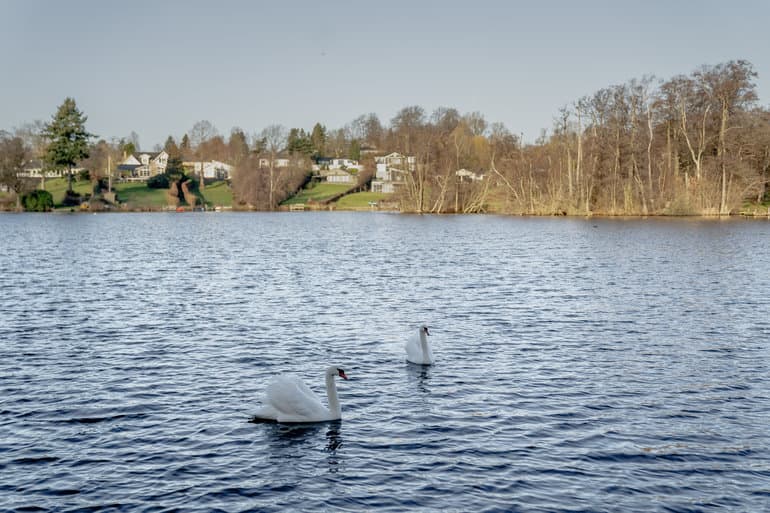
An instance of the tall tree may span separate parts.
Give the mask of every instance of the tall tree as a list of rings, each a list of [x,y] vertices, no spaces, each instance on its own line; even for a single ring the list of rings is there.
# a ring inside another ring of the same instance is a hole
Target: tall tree
[[[327,131],[325,126],[319,123],[316,123],[310,135],[310,141],[312,145],[313,153],[312,155],[317,158],[318,157],[326,156],[326,151]]]
[[[199,161],[203,161],[204,156],[207,152],[207,148],[203,145],[211,139],[218,136],[218,131],[210,121],[206,120],[200,120],[194,124],[190,132],[190,141],[195,152],[195,156]],[[200,165],[200,184],[199,186],[201,190],[205,188],[204,175],[204,167],[202,163]]]
[[[19,176],[23,171],[29,157],[30,151],[25,145],[23,140],[17,136],[12,136],[4,131],[0,131],[0,183],[6,186],[15,193],[17,211],[21,208],[20,197],[26,185],[26,180]]]
[[[45,170],[43,169],[42,161],[46,152],[47,144],[44,133],[44,129],[45,123],[41,120],[35,120],[35,121],[23,124],[14,130],[14,135],[20,137],[24,142],[25,147],[29,149],[30,153],[29,158],[32,160],[37,160],[41,170],[41,189],[45,189]]]
[[[266,150],[269,154],[269,168],[268,199],[269,209],[274,209],[276,205],[275,196],[278,180],[281,176],[281,172],[276,175],[275,166],[275,161],[279,152],[283,149],[287,142],[287,129],[282,125],[275,124],[267,127],[261,132],[259,139],[264,141]]]
[[[163,148],[169,156],[169,157],[174,156],[180,156],[180,150],[176,142],[173,137],[174,136],[169,135],[166,140]]]
[[[170,134],[164,144],[164,150],[169,155],[166,170],[166,174],[173,177],[177,181],[184,173],[182,151],[180,147],[176,143],[173,137]]]
[[[75,100],[67,97],[52,118],[51,122],[45,125],[44,132],[49,142],[45,156],[46,162],[56,169],[67,168],[68,184],[68,191],[72,191],[72,169],[79,161],[88,157],[88,142],[94,135],[86,131],[85,124],[87,118],[77,107]]]
[[[194,124],[189,133],[190,135],[190,140],[192,147],[196,149],[199,145],[219,134],[216,128],[209,120],[200,120]]]
[[[289,132],[287,142],[287,151],[292,154],[298,154],[308,157],[314,154],[313,145],[310,138],[304,129],[292,128]]]
[[[108,171],[110,166],[113,162],[117,162],[118,154],[118,150],[109,143],[102,139],[89,146],[89,157],[82,161],[81,165],[88,170],[92,181],[97,183],[100,178],[108,176]]]
[[[192,151],[191,145],[190,138],[186,132],[182,138],[180,142],[179,147],[181,154],[181,159],[189,159],[191,155]]]
[[[714,113],[718,116],[717,143],[717,156],[720,173],[720,201],[719,214],[724,215],[729,213],[727,198],[728,194],[727,147],[727,134],[731,124],[731,118],[736,112],[749,106],[757,99],[753,80],[757,75],[751,64],[743,60],[726,62],[715,66],[704,66],[694,74],[695,80],[700,84],[713,108]]]
[[[243,130],[235,126],[231,131],[230,137],[227,144],[228,158],[231,164],[236,166],[249,155],[249,145],[245,134]]]

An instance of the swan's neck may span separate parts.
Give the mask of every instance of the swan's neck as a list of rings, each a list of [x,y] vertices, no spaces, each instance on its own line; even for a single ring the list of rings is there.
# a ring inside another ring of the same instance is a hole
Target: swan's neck
[[[424,330],[420,330],[420,344],[422,352],[424,358],[427,359],[429,355],[429,349],[427,340],[427,336]]]
[[[326,373],[326,386],[329,409],[332,414],[336,419],[341,418],[341,409],[338,397],[334,375],[330,373]]]

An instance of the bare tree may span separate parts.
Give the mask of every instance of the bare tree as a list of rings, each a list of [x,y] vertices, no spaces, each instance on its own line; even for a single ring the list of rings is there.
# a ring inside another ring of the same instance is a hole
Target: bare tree
[[[269,157],[269,204],[271,209],[277,205],[274,196],[277,188],[278,180],[281,176],[281,172],[276,172],[275,162],[279,154],[286,146],[287,142],[288,132],[285,126],[278,124],[273,124],[263,129],[260,135],[260,139],[264,140]]]
[[[190,143],[198,160],[202,161],[204,159],[202,150],[206,151],[203,144],[218,135],[218,132],[214,125],[208,120],[200,120],[194,124],[189,134]],[[201,162],[200,169],[200,188],[205,189],[204,176],[204,167]],[[224,146],[224,142],[222,140],[222,146]]]
[[[739,60],[713,66],[704,66],[694,73],[694,78],[700,85],[710,101],[709,107],[713,106],[719,117],[717,157],[719,163],[721,183],[719,213],[723,215],[730,213],[727,202],[728,191],[727,150],[727,133],[730,126],[730,117],[740,109],[744,109],[752,104],[757,98],[753,80],[757,75],[751,64],[746,61]]]
[[[12,136],[6,132],[0,130],[0,184],[5,185],[8,189],[13,191],[16,197],[16,207],[18,211],[21,207],[21,195],[26,186],[26,180],[21,175],[28,160],[30,153],[23,140],[17,136]]]

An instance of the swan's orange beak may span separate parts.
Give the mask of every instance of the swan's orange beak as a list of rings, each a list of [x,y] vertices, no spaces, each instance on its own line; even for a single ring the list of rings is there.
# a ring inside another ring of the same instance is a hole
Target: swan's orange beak
[[[348,380],[348,378],[344,372],[343,370],[339,370],[338,373],[340,377],[346,380]]]

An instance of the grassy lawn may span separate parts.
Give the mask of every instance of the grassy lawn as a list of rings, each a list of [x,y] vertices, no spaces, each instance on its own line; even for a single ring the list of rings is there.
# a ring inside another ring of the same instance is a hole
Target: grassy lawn
[[[129,208],[144,208],[159,209],[168,205],[166,194],[167,189],[149,189],[145,183],[137,182],[123,183],[115,184],[113,188],[117,194],[117,198],[119,202],[127,204]]]
[[[67,189],[67,178],[47,178],[45,181],[45,190],[51,193],[55,206],[61,206],[63,200]],[[82,195],[93,193],[93,184],[89,181],[77,181],[73,179],[73,190]],[[39,180],[35,187],[39,187]]]
[[[225,181],[218,181],[210,184],[206,184],[202,194],[206,204],[209,206],[221,206],[232,207],[232,191]]]
[[[147,209],[158,210],[168,206],[167,198],[165,189],[151,189],[143,182],[113,183],[113,189],[117,194],[117,198],[120,203],[127,204],[128,209]],[[232,206],[232,192],[226,182],[218,181],[207,185],[203,192],[206,203],[211,206]],[[52,194],[55,206],[59,207],[64,197],[68,182],[63,177],[54,179],[47,179],[45,189]],[[92,193],[92,185],[90,181],[74,182],[73,189],[80,194]]]
[[[369,202],[379,202],[390,198],[393,195],[384,193],[370,192],[358,192],[360,193],[355,193],[344,196],[336,203],[337,208],[342,209],[353,209],[370,208]]]
[[[289,205],[293,204],[306,203],[311,200],[316,201],[322,201],[340,193],[344,192],[352,186],[350,184],[343,184],[319,183],[314,185],[309,188],[301,190],[299,193],[283,202],[284,205]]]

